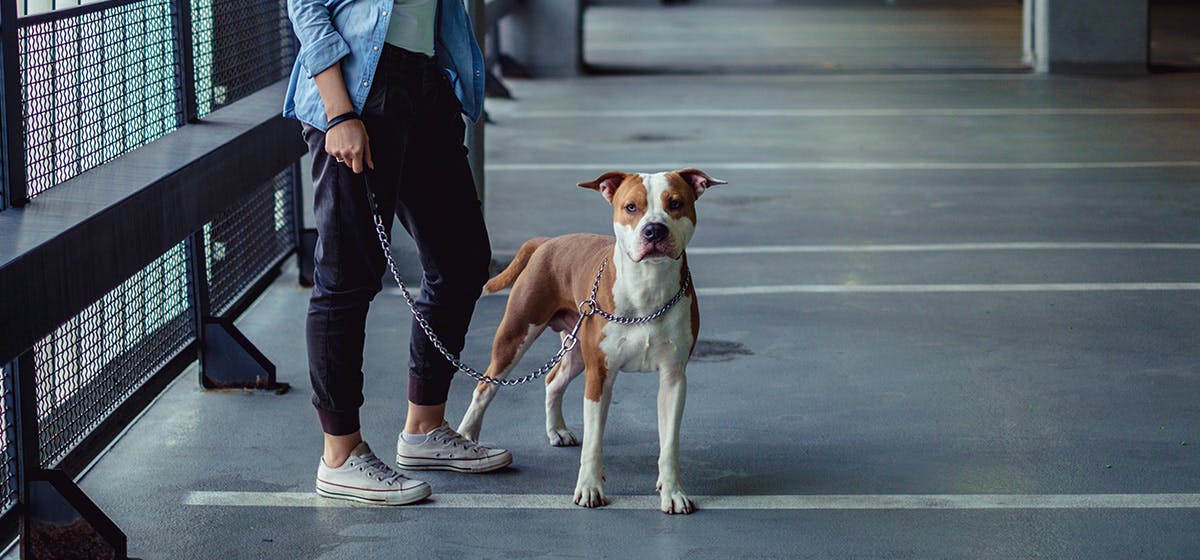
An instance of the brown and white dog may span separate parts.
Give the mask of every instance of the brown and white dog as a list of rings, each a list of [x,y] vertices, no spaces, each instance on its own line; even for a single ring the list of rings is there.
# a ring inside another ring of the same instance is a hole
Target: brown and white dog
[[[504,317],[495,337],[487,376],[504,378],[536,339],[548,326],[565,338],[580,316],[580,302],[590,295],[603,259],[610,261],[599,281],[596,302],[601,309],[622,317],[641,317],[655,312],[679,292],[687,274],[685,248],[693,235],[697,219],[695,202],[707,188],[724,183],[695,168],[651,174],[609,172],[579,186],[599,191],[612,205],[615,237],[587,234],[532,239],[523,244],[511,265],[485,285],[485,294],[513,285]],[[658,484],[663,513],[690,513],[695,508],[681,485],[678,457],[678,438],[686,391],[685,369],[696,340],[700,322],[695,292],[689,285],[682,300],[654,322],[623,326],[593,314],[582,321],[578,343],[546,377],[546,433],[552,446],[578,445],[575,435],[566,427],[562,412],[562,397],[571,379],[585,371],[584,437],[574,503],[588,508],[606,505],[601,446],[614,381],[619,371],[659,373],[657,406],[660,448]],[[477,442],[484,413],[498,389],[494,385],[479,383],[458,432]]]

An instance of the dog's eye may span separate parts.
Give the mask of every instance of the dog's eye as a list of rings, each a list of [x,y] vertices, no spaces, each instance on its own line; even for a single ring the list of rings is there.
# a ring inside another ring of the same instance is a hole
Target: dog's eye
[[[682,208],[683,204],[681,200],[671,200],[668,204],[668,209],[673,211]]]
[[[638,207],[635,203],[630,203],[625,206],[626,213],[627,212],[632,214],[637,212],[638,211]]]

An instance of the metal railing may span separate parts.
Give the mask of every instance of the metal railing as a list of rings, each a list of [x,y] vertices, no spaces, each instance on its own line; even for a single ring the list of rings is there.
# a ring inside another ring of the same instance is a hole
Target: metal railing
[[[202,385],[277,388],[273,366],[232,324],[275,275],[281,261],[312,241],[301,222],[298,124],[280,117],[278,99],[260,94],[264,87],[281,94],[297,50],[284,0],[110,0],[93,3],[46,0],[55,11],[19,17],[16,2],[0,2],[0,317],[0,457],[0,538],[20,534],[23,553],[54,553],[33,547],[82,546],[77,536],[105,549],[91,553],[125,557],[125,537],[71,480],[177,374],[199,357]],[[481,45],[500,19],[526,3],[521,0],[466,0]],[[467,138],[481,195],[483,190],[483,122]],[[234,117],[191,127],[224,110]],[[64,270],[65,263],[88,270]]]
[[[183,81],[176,79],[179,56],[172,13],[174,0],[119,0],[113,3],[95,4],[20,18],[17,27],[25,142],[26,198],[34,198],[45,190],[175,130],[182,122]]]
[[[258,294],[296,247],[301,227],[298,209],[300,139],[287,124],[262,125],[230,139],[246,145],[295,142],[255,174],[215,170],[211,164],[157,157],[139,163],[143,150],[179,134],[210,140],[212,126],[188,126],[277,82],[289,73],[296,50],[283,0],[112,0],[18,18],[12,1],[0,13],[0,135],[1,201],[0,231],[38,231],[61,226],[48,242],[4,254],[0,245],[1,311],[5,314],[0,355],[0,530],[13,537],[20,528],[22,546],[79,546],[60,537],[85,525],[117,557],[124,557],[124,537],[70,481],[152,397],[189,364],[234,360],[250,386],[275,387],[273,367],[232,327],[232,321]],[[96,222],[153,224],[166,215],[186,216],[196,222],[190,231],[169,223],[155,226],[178,237],[146,240],[137,248],[162,247],[138,264],[96,265],[98,255],[121,254],[120,236],[94,238],[78,249],[55,240],[89,233],[80,230]],[[4,289],[20,280],[74,286],[71,274],[87,278],[69,294],[80,303],[16,301],[18,290]],[[113,185],[96,167],[106,163],[137,162],[128,167],[170,166],[143,185]],[[41,199],[48,205],[97,203],[96,214],[66,225],[36,223],[45,216]],[[97,270],[41,269],[26,279],[17,277],[18,266],[38,259]],[[201,184],[219,179],[227,199],[215,201],[179,186]],[[261,121],[283,121],[276,103]],[[134,193],[128,199],[108,194],[116,186]],[[9,312],[22,307],[37,311],[26,316]],[[227,376],[207,385],[237,383]],[[15,339],[32,341],[29,346],[13,345]]]

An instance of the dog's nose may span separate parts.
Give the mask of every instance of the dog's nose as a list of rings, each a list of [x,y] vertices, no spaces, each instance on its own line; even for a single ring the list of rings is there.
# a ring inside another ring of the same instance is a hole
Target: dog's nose
[[[668,233],[668,230],[666,226],[660,223],[652,223],[646,225],[642,230],[641,234],[644,240],[650,242],[657,242],[665,239]]]

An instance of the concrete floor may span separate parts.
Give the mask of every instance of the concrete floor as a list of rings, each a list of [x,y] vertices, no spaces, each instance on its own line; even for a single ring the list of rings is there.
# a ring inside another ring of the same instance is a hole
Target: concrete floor
[[[599,195],[573,186],[610,168],[646,171],[692,163],[730,182],[704,195],[691,257],[703,315],[699,355],[692,361],[681,451],[684,482],[701,509],[691,516],[665,516],[652,506],[656,451],[653,377],[629,373],[618,381],[604,450],[612,508],[589,511],[569,505],[579,450],[546,446],[540,387],[504,389],[489,413],[482,439],[514,450],[514,466],[493,475],[428,474],[435,500],[405,508],[339,507],[310,496],[321,441],[307,386],[302,328],[307,296],[287,271],[239,322],[295,389],[290,394],[204,393],[186,372],[82,481],[83,488],[130,536],[130,554],[145,558],[596,558],[1195,558],[1200,542],[1200,343],[1200,75],[1178,74],[1116,79],[997,74],[802,73],[765,75],[608,77],[512,82],[517,101],[489,101],[487,215],[498,260],[528,237],[577,231],[610,232],[609,209]],[[408,318],[393,290],[378,297],[369,323],[365,435],[387,458],[403,413]],[[464,354],[470,363],[484,364],[505,299],[481,299]],[[458,423],[473,387],[459,378],[449,400],[451,422]],[[566,421],[581,431],[581,383],[567,394]],[[397,244],[407,275],[415,276],[411,246]],[[545,339],[530,353],[529,370],[553,349]],[[1131,495],[1115,508],[1110,494]]]
[[[749,72],[769,69],[789,71],[1013,71],[1021,68],[1021,4],[1004,0],[956,2],[903,2],[899,5],[879,0],[835,0],[727,1],[697,2],[666,9],[649,9],[645,6],[616,6],[586,11],[585,61],[601,71],[650,72]]]

